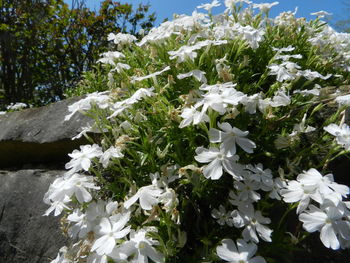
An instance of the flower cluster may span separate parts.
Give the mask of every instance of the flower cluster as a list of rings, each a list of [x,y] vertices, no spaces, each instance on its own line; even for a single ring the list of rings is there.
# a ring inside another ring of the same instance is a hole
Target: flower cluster
[[[257,4],[244,0],[225,0],[225,13],[213,17],[212,9],[221,5],[220,0],[198,6],[207,12],[194,11],[191,16],[181,15],[153,29],[140,40],[128,34],[109,34],[108,40],[113,41],[117,50],[104,53],[98,62],[102,64],[103,84],[109,90],[89,94],[69,107],[68,121],[77,112],[87,113],[95,121],[74,138],[88,136],[88,132],[99,132],[98,138],[89,138],[92,143],[70,153],[65,175],[55,180],[43,199],[50,207],[45,214],[64,215],[62,219],[64,232],[73,240],[72,244],[61,249],[53,263],[162,262],[251,262],[282,261],[280,255],[307,240],[305,233],[319,231],[321,241],[327,247],[333,249],[350,247],[350,205],[346,201],[350,188],[335,181],[328,165],[338,157],[348,153],[350,146],[350,134],[344,111],[350,104],[348,89],[340,87],[349,85],[350,35],[336,32],[317,18],[314,22],[295,17],[295,12],[285,12],[273,19],[268,17],[269,10],[279,2]],[[305,231],[285,222],[295,219],[288,213],[295,208]],[[277,246],[281,253],[274,253]]]

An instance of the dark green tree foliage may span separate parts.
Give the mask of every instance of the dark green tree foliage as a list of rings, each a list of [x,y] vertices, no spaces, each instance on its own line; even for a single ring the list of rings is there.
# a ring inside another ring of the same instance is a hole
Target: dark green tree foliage
[[[107,34],[112,33],[125,32],[134,34],[142,27],[146,32],[152,27],[155,20],[155,14],[148,14],[149,5],[140,5],[135,9],[129,4],[122,4],[108,0],[103,1],[98,12],[90,10],[80,1],[73,1],[71,8],[62,0],[0,0],[0,108],[4,105],[13,102],[26,102],[36,105],[41,105],[64,98],[64,91],[69,87],[73,87],[79,80],[83,72],[91,70],[99,55],[108,49]]]

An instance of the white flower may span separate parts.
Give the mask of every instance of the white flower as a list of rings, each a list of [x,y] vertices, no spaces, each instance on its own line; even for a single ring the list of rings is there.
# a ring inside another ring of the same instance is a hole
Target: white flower
[[[295,63],[287,61],[285,62],[280,63],[282,64],[272,64],[267,67],[270,69],[269,75],[276,75],[276,77],[277,81],[282,82],[289,80],[293,80],[296,78],[297,70],[300,69],[300,66],[299,66]]]
[[[349,186],[342,185],[335,183],[332,174],[328,174],[323,177],[316,169],[312,168],[307,171],[305,171],[301,174],[298,175],[297,180],[301,183],[306,186],[314,187],[322,195],[323,199],[327,199],[331,198],[336,206],[342,199],[342,197],[346,197],[349,193]]]
[[[325,80],[331,77],[333,75],[329,74],[326,74],[328,75],[324,76],[319,73],[315,71],[307,70],[303,70],[305,71],[298,71],[297,76],[302,76],[309,80],[313,80],[317,78],[321,78],[321,79]]]
[[[280,193],[281,189],[282,189],[286,187],[286,184],[281,178],[277,177],[279,178],[275,178],[274,181],[272,189],[270,193],[269,192],[269,197],[272,199],[282,200],[281,199]]]
[[[290,104],[291,102],[290,96],[286,94],[284,90],[281,89],[276,92],[270,103],[271,106],[274,107],[286,106]]]
[[[250,96],[244,96],[241,101],[241,104],[245,106],[245,111],[251,114],[255,114],[259,103],[259,100],[261,100],[261,94],[258,93]]]
[[[139,77],[134,76],[134,77],[131,78],[131,83],[136,83],[134,82],[140,81],[151,78],[155,77],[162,74],[163,73],[169,70],[170,70],[170,66],[168,66],[166,67],[160,71],[155,72],[145,76]]]
[[[298,93],[304,96],[312,95],[317,96],[321,95],[320,94],[320,90],[316,88],[315,89],[305,90],[295,90],[294,89],[293,94],[297,94]]]
[[[248,0],[225,0],[225,5],[228,9],[232,10],[233,6],[237,4],[238,3],[242,3],[251,4],[252,2]]]
[[[336,137],[336,140],[339,145],[342,145],[348,152],[350,149],[350,127],[346,124],[345,123],[340,126],[339,126],[335,124],[331,124],[325,127],[324,126],[324,130]]]
[[[233,263],[266,263],[266,261],[260,256],[258,256],[254,257],[254,253],[255,254],[257,250],[257,246],[253,243],[247,243],[243,240],[241,239],[237,240],[237,247],[231,239],[225,239],[221,241],[222,245],[218,246],[216,250],[218,256],[222,259],[228,262]]]
[[[178,50],[174,51],[169,51],[168,53],[170,56],[170,60],[177,59],[178,64],[179,63],[183,62],[187,59],[188,59],[192,61],[196,58],[198,54],[195,52],[194,51],[199,49],[202,47],[194,46],[181,46]]]
[[[94,243],[90,251],[96,251],[97,254],[102,255],[111,253],[113,249],[116,245],[116,239],[121,239],[127,235],[130,231],[130,226],[126,227],[125,226],[128,221],[130,217],[130,213],[126,213],[122,214],[118,214],[110,218],[111,219],[106,218],[102,218],[99,225],[97,227],[97,232],[100,236]]]
[[[111,106],[111,110],[114,112],[106,119],[109,119],[117,116],[130,107],[138,102],[142,99],[149,97],[155,96],[154,89],[154,87],[152,87],[148,89],[144,88],[141,88],[134,92],[134,94],[130,97],[122,101],[118,101]]]
[[[90,110],[92,106],[93,105],[97,105],[100,109],[105,109],[110,106],[110,98],[108,94],[110,92],[93,92],[95,93],[88,94],[87,97],[80,100],[68,106],[68,110],[70,114],[65,116],[65,121],[67,121],[77,112],[81,112],[83,113]]]
[[[253,203],[253,200],[248,198],[249,199],[243,200],[240,198],[243,197],[238,195],[240,194],[235,194],[235,192],[234,191],[230,191],[229,194],[229,201],[232,205],[236,206],[241,213],[244,214],[244,211],[246,211],[249,209],[253,209],[254,207],[252,201]]]
[[[165,192],[160,195],[159,198],[159,202],[163,204],[163,207],[162,207],[165,211],[169,213],[170,212],[177,206],[179,201],[178,201],[176,192],[172,189],[167,187],[165,190]]]
[[[272,222],[269,218],[262,216],[261,212],[259,211],[254,211],[254,210],[253,206],[248,206],[245,210],[241,212],[241,214],[244,220],[245,227],[242,233],[244,240],[251,240],[254,242],[258,243],[259,241],[258,236],[265,241],[270,242],[272,242],[271,238],[272,230],[266,226],[264,225]]]
[[[8,106],[5,108],[8,110],[18,110],[28,107],[28,105],[24,103],[18,102],[14,103],[12,103]]]
[[[131,68],[130,65],[123,63],[117,63],[115,68],[111,70],[111,72],[116,71],[119,73],[121,73],[124,69],[127,70]]]
[[[84,145],[80,146],[80,151],[75,149],[72,153],[68,154],[72,159],[72,160],[65,165],[65,169],[70,169],[69,173],[74,173],[79,171],[82,170],[88,171],[91,165],[91,161],[93,158],[100,157],[102,154],[102,149],[99,145],[95,144],[91,145]]]
[[[164,255],[155,249],[153,245],[158,245],[158,241],[154,240],[146,235],[150,232],[155,232],[155,229],[151,228],[147,229],[143,228],[136,232],[132,231],[130,234],[130,241],[125,242],[116,250],[111,254],[111,258],[122,258],[129,259],[130,257],[130,262],[141,263],[147,263],[149,262],[148,258],[152,260],[152,262],[159,263],[165,262]]]
[[[108,257],[105,255],[99,255],[96,253],[91,253],[88,255],[87,262],[88,263],[108,263]]]
[[[109,51],[101,54],[102,58],[100,58],[97,62],[103,63],[104,64],[108,64],[114,66],[116,66],[115,60],[117,60],[126,56],[120,52],[116,51]]]
[[[87,215],[83,213],[80,209],[75,209],[72,213],[68,215],[67,220],[69,222],[75,223],[74,225],[70,226],[69,230],[68,234],[69,233],[71,237],[75,238],[79,235],[79,238],[84,238],[87,234],[88,232],[92,230],[92,226],[90,222],[88,220]]]
[[[207,81],[206,77],[204,76],[206,73],[202,71],[198,70],[193,70],[187,73],[177,75],[178,80],[179,79],[182,79],[192,76],[196,78],[199,82],[206,83]]]
[[[221,5],[219,1],[217,0],[213,0],[212,3],[202,4],[196,7],[198,8],[202,8],[208,11],[208,13],[211,13],[211,11],[213,7],[217,7]]]
[[[257,192],[256,191],[260,189],[261,185],[261,183],[256,181],[250,180],[244,180],[243,182],[237,181],[234,182],[234,186],[238,191],[238,196],[240,200],[245,201],[256,201],[260,200],[261,197],[259,193]]]
[[[124,202],[124,206],[127,210],[132,205],[138,200],[142,209],[147,210],[151,210],[153,206],[159,203],[159,197],[163,194],[164,190],[163,190],[152,184],[152,185],[142,187],[131,197],[126,201]]]
[[[317,129],[311,126],[307,126],[305,125],[307,114],[306,116],[306,112],[303,117],[301,122],[299,124],[295,124],[293,128],[293,130],[299,133],[308,133],[316,130]]]
[[[109,164],[111,158],[122,158],[124,156],[119,147],[114,147],[112,146],[104,152],[101,156],[99,162],[104,166],[102,167],[107,168]]]
[[[213,218],[217,219],[217,223],[222,226],[226,224],[229,226],[233,226],[233,219],[232,215],[233,211],[230,211],[226,212],[226,210],[224,206],[220,205],[219,207],[219,211],[218,209],[213,209],[211,214]]]
[[[321,10],[321,11],[310,13],[310,15],[314,15],[318,17],[319,18],[323,18],[323,17],[332,15],[333,14],[326,11]]]
[[[119,33],[115,35],[114,33],[110,33],[107,38],[108,41],[112,41],[120,48],[124,46],[124,45],[128,45],[132,43],[138,39],[134,36],[129,34]]]
[[[335,101],[340,105],[338,106],[350,106],[350,94],[342,96],[340,96],[336,97]]]
[[[192,124],[193,122],[193,125],[196,125],[202,122],[209,122],[209,117],[204,113],[198,111],[195,107],[191,106],[190,108],[184,108],[184,109],[180,116],[183,118],[183,119],[178,127],[183,128]]]
[[[205,84],[200,87],[201,90],[206,90],[207,92],[206,94],[202,95],[203,99],[197,102],[195,105],[196,108],[202,107],[202,113],[206,113],[209,107],[222,115],[226,112],[226,108],[230,105],[236,106],[244,99],[245,95],[241,92],[237,91],[234,87],[237,85],[230,82],[226,83],[213,85],[205,85]]]
[[[229,156],[233,156],[236,152],[236,144],[241,147],[244,151],[248,153],[252,153],[254,148],[257,148],[254,142],[246,138],[245,137],[250,133],[247,131],[243,131],[235,127],[232,127],[229,123],[225,122],[223,123],[218,123],[218,127],[223,131],[217,130],[219,129],[211,128],[209,131],[209,136],[210,142],[215,143],[222,142],[221,146],[225,153]]]
[[[289,52],[295,50],[295,48],[293,46],[289,45],[288,47],[282,48],[278,48],[272,47],[273,51],[277,51],[279,53],[285,52]]]
[[[252,172],[252,173],[249,174],[249,179],[257,182],[261,183],[260,188],[265,191],[270,191],[273,187],[274,182],[273,179],[272,173],[270,169],[263,169],[263,165],[260,163],[254,166],[252,165],[247,165],[246,168],[248,170]]]
[[[222,148],[219,149],[214,147],[207,149],[200,147],[196,149],[196,153],[195,160],[201,163],[210,163],[204,167],[203,172],[204,176],[213,180],[219,180],[223,173],[223,169],[231,175],[232,175],[235,180],[241,179],[241,166],[237,162],[239,158],[237,155],[227,156]]]
[[[56,201],[63,201],[67,199],[67,197],[70,198],[74,195],[80,203],[89,202],[92,198],[91,194],[86,189],[92,189],[97,190],[101,187],[96,186],[93,181],[93,176],[87,176],[78,174],[69,175],[56,179],[50,186],[49,191],[46,193],[45,198],[48,202],[48,200],[55,202]]]
[[[306,209],[309,204],[311,199],[312,199],[319,203],[322,203],[323,199],[319,192],[318,192],[316,187],[313,185],[303,185],[302,183],[292,180],[294,181],[289,181],[286,188],[285,189],[281,189],[280,193],[283,197],[283,200],[288,203],[292,203],[299,202],[297,209],[298,214]]]
[[[320,238],[322,242],[327,248],[337,249],[341,246],[337,237],[337,221],[341,220],[343,214],[338,208],[334,207],[327,207],[326,209],[322,210],[312,205],[311,204],[309,210],[299,215],[299,220],[303,222],[303,227],[309,232],[321,231]]]
[[[64,200],[60,200],[52,202],[49,199],[44,202],[50,205],[50,208],[45,211],[44,216],[48,216],[53,210],[54,212],[54,216],[57,216],[61,214],[64,208],[65,209],[70,210],[70,208],[65,204],[67,203],[71,201],[71,200],[68,196],[64,196],[63,199]]]
[[[262,13],[266,13],[269,12],[270,9],[274,6],[279,4],[279,2],[274,2],[272,3],[265,3],[257,4],[253,4],[253,8],[259,8]]]
[[[67,247],[63,247],[59,250],[60,252],[55,259],[50,262],[51,263],[72,263],[74,262],[66,257],[67,251]]]

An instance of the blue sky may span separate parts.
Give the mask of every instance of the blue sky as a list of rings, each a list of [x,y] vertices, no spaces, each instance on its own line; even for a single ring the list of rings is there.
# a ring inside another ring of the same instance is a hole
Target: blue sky
[[[322,10],[333,13],[333,19],[347,18],[348,12],[346,12],[344,2],[347,1],[350,5],[350,1],[346,0],[279,0],[279,5],[273,7],[271,10],[270,16],[274,17],[283,11],[294,10],[297,5],[299,7],[297,16],[309,19],[313,18],[310,13]],[[151,11],[156,13],[157,17],[156,26],[166,18],[172,19],[172,13],[183,14],[191,14],[195,7],[203,3],[208,3],[213,0],[129,0],[125,1],[121,0],[122,3],[130,3],[137,6],[140,3],[151,3]],[[100,1],[98,0],[86,0],[86,3],[89,8],[94,8],[98,9]],[[276,0],[253,0],[254,3],[273,2]],[[214,9],[213,8],[214,14],[216,9],[219,12],[224,9],[221,7]],[[222,7],[224,0],[221,0]],[[70,2],[70,0],[66,0],[66,2]]]

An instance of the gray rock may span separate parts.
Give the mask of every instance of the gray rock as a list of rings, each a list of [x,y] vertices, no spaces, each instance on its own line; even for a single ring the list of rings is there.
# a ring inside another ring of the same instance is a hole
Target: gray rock
[[[84,138],[72,141],[71,138],[75,136],[81,131],[81,128],[90,124],[94,121],[83,114],[77,113],[68,121],[64,121],[65,116],[70,113],[68,111],[68,106],[82,98],[80,97],[75,97],[48,105],[44,107],[27,109],[15,112],[8,113],[0,116],[0,167],[21,167],[22,164],[31,163],[44,163],[53,162],[55,163],[67,161],[67,154],[81,145],[89,142]]]
[[[75,97],[53,103],[43,107],[35,108],[31,108],[19,111],[9,113],[0,116],[0,141],[17,141],[33,143],[49,143],[73,137],[79,133],[82,126],[87,126],[87,123],[92,122],[90,118],[78,113],[74,115],[69,121],[64,121],[65,116],[69,114],[67,107],[83,97]]]
[[[0,171],[0,263],[46,263],[55,258],[58,252],[59,248],[65,244],[66,239],[62,234],[60,229],[59,218],[52,216],[47,217],[42,215],[48,207],[42,200],[45,193],[53,180],[65,172],[61,170],[48,171],[35,169],[37,170]]]

